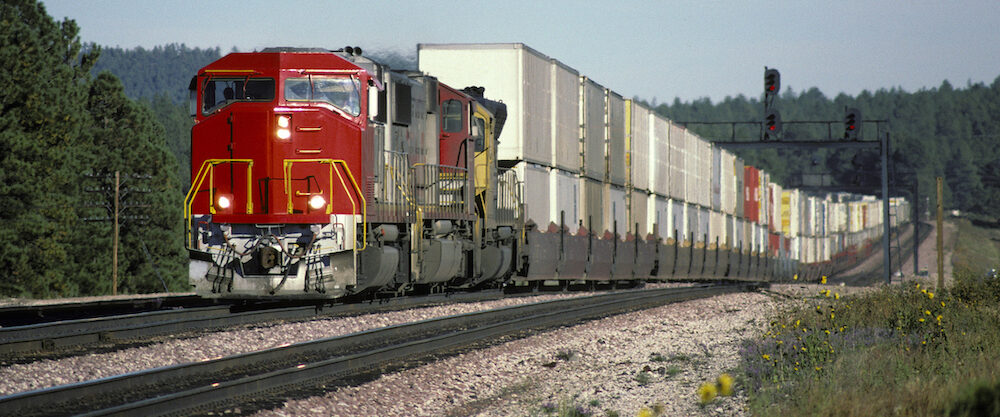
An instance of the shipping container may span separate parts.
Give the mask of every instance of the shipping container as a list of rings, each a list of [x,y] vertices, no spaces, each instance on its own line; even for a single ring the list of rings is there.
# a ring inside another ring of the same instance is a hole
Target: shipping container
[[[720,186],[721,190],[721,211],[726,214],[734,215],[737,206],[736,201],[738,197],[737,180],[735,173],[737,157],[722,148],[720,157],[721,161],[720,173],[722,177]]]
[[[603,236],[604,232],[608,230],[604,223],[604,212],[605,188],[603,182],[585,177],[580,177],[581,188],[580,203],[582,225],[588,229],[593,234],[599,237]]]
[[[604,181],[606,177],[606,157],[605,152],[606,148],[605,127],[605,88],[585,76],[580,76],[580,106],[579,123],[583,145],[583,175],[594,180]]]
[[[671,203],[666,197],[655,195],[650,195],[650,203],[652,207],[649,213],[649,220],[655,227],[657,231],[657,235],[661,240],[665,242],[669,239],[674,239],[673,224],[671,213]]]
[[[501,101],[507,105],[507,117],[505,126],[499,138],[498,160],[526,161],[547,166],[552,164],[552,110],[551,65],[550,58],[520,43],[499,44],[418,44],[418,65],[420,70],[453,87],[480,86],[485,87],[485,96],[493,100]]]
[[[686,201],[705,207],[711,207],[712,152],[710,143],[705,141],[690,131],[686,131],[688,137],[687,144],[688,158],[685,162],[683,173],[685,180],[685,191]]]
[[[722,149],[718,147],[712,147],[712,187],[711,206],[712,210],[721,212],[722,200],[722,185],[724,181],[723,177],[722,160]]]
[[[671,184],[670,175],[671,175],[669,134],[671,130],[671,125],[666,119],[652,112],[649,117],[650,140],[650,187],[653,192],[661,196],[670,196]]]
[[[745,166],[743,160],[739,158],[736,158],[734,164],[734,173],[736,177],[736,185],[735,189],[736,193],[735,199],[736,203],[736,207],[733,213],[736,217],[743,218],[744,216],[744,209],[743,205],[744,201],[744,182]]]
[[[777,184],[769,182],[767,185],[768,193],[767,198],[769,199],[768,222],[769,232],[781,232],[782,228],[781,218],[781,211],[782,187]]]
[[[613,185],[626,186],[626,148],[625,129],[626,125],[625,116],[625,101],[622,96],[608,89],[605,93],[606,101],[606,153],[608,160],[608,171],[607,180]]]
[[[767,212],[768,208],[767,197],[767,183],[771,181],[771,177],[768,173],[761,169],[757,169],[757,224],[767,225]]]
[[[650,163],[655,148],[651,146],[649,138],[651,133],[650,124],[650,109],[632,100],[627,100],[626,105],[627,114],[626,119],[626,135],[628,142],[628,174],[632,185],[636,190],[653,191],[650,185],[651,168]]]
[[[670,178],[669,191],[669,198],[678,200],[689,201],[686,194],[687,181],[686,168],[691,156],[688,151],[688,136],[685,129],[670,122],[669,127],[669,154],[668,177]]]
[[[579,173],[581,168],[579,115],[580,97],[580,79],[577,71],[552,58],[551,63],[551,99],[552,115],[551,119],[552,131],[552,166],[573,173]]]
[[[744,211],[742,216],[747,220],[753,222],[759,222],[759,172],[754,166],[744,166],[743,204]]]
[[[619,239],[623,239],[630,228],[628,218],[628,203],[626,191],[624,187],[611,184],[605,184],[605,197],[603,210],[604,212],[604,224],[606,229],[611,232],[617,234]]]
[[[710,233],[709,238],[709,243],[718,247],[727,247],[726,243],[727,239],[726,232],[727,229],[725,224],[726,220],[726,214],[717,211],[713,211],[709,213],[710,219],[709,229]]]
[[[550,209],[549,168],[528,162],[521,162],[511,168],[517,175],[523,186],[522,193],[526,222],[531,222],[537,225],[538,229],[543,232],[547,231],[552,221]]]
[[[550,213],[550,218],[557,224],[563,221],[565,226],[570,234],[576,234],[579,228],[581,219],[580,197],[581,194],[579,177],[577,174],[557,169],[552,169],[549,171]]]
[[[799,195],[799,190],[793,189],[791,190],[784,190],[782,193],[782,233],[790,237],[797,237],[799,234],[800,225],[801,205]]]
[[[690,241],[687,217],[687,206],[682,200],[670,199],[671,209],[670,208],[671,218],[672,234],[678,242]]]
[[[629,229],[637,238],[644,239],[653,233],[652,225],[649,221],[648,211],[649,201],[649,195],[646,191],[638,190],[633,190],[632,192],[629,212],[630,220],[628,225]]]

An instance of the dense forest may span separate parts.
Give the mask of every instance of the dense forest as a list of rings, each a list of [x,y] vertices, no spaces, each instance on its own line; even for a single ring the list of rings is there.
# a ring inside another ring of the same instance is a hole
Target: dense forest
[[[149,108],[128,98],[119,79],[105,71],[93,77],[90,71],[100,57],[100,48],[83,48],[78,36],[79,29],[73,20],[54,21],[35,0],[11,0],[0,3],[0,109],[0,225],[0,270],[4,271],[4,280],[0,284],[0,295],[42,297],[111,294],[112,223],[108,219],[114,172],[121,173],[124,211],[118,262],[118,291],[131,293],[186,289],[186,265],[182,239],[181,204],[185,187],[177,177],[178,160],[167,148],[164,129]]]
[[[74,20],[54,21],[36,0],[10,0],[0,4],[0,126],[0,267],[7,274],[0,284],[0,296],[52,297],[111,293],[111,224],[107,220],[112,173],[119,171],[123,177],[125,220],[121,227],[118,291],[134,293],[186,289],[186,257],[183,250],[181,207],[190,174],[190,117],[188,111],[188,83],[199,68],[221,56],[220,48],[202,49],[173,44],[147,49],[123,49],[81,44]],[[921,198],[931,195],[935,175],[946,178],[946,206],[993,220],[1000,216],[1000,99],[1000,77],[990,85],[972,84],[957,89],[945,80],[939,87],[912,92],[894,89],[828,98],[815,88],[797,92],[787,88],[776,102],[786,122],[784,140],[826,138],[826,126],[795,125],[789,121],[830,120],[837,126],[845,107],[861,108],[865,119],[889,120],[891,127],[891,163],[893,194],[909,196],[918,181]],[[804,174],[828,175],[838,185],[877,191],[878,154],[873,151],[791,151],[782,149],[739,153],[748,163],[768,170],[782,184],[796,184]],[[715,103],[707,99],[656,105],[656,111],[678,122],[759,121],[764,111],[760,99],[738,96]],[[365,52],[395,68],[415,69],[415,57],[401,52]],[[689,123],[689,127],[709,139],[728,137],[733,133],[722,127]],[[875,139],[876,129],[868,123],[864,127],[865,139]],[[738,132],[738,136],[754,136],[752,132]]]

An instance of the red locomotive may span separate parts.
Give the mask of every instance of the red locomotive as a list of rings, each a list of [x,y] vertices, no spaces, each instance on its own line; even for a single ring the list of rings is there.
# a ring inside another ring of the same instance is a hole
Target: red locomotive
[[[519,204],[512,198],[514,181],[497,170],[494,141],[503,123],[504,105],[483,98],[481,88],[458,91],[424,74],[392,71],[350,47],[335,51],[287,48],[268,49],[253,53],[232,53],[201,69],[191,82],[192,102],[196,123],[192,130],[192,186],[185,201],[186,242],[190,253],[190,283],[198,294],[209,297],[284,297],[329,298],[366,292],[436,291],[447,287],[469,287],[493,283],[514,270],[513,251]]]

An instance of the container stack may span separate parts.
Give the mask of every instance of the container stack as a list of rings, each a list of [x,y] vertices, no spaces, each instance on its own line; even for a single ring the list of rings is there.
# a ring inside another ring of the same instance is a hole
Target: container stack
[[[786,257],[809,263],[825,262],[852,243],[862,242],[876,235],[883,219],[880,202],[872,198],[815,197],[774,183],[770,175],[671,121],[644,105],[608,88],[566,64],[519,43],[498,44],[422,44],[417,47],[420,70],[453,87],[483,86],[487,97],[507,104],[507,123],[499,138],[498,155],[501,167],[515,171],[522,185],[526,224],[533,224],[538,232],[580,234],[583,228],[598,240],[651,239],[676,248],[678,258],[687,252],[690,264],[683,273],[719,274],[706,263],[709,255],[695,251],[725,249],[737,253]],[[907,202],[893,200],[893,224],[908,219]],[[733,260],[742,269],[749,260]]]

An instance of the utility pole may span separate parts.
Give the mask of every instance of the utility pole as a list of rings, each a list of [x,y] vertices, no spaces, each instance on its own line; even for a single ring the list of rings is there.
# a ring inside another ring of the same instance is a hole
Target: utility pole
[[[98,182],[98,187],[85,189],[86,192],[98,194],[98,199],[94,201],[88,201],[84,206],[104,208],[108,214],[103,217],[90,217],[82,219],[88,222],[99,221],[112,223],[112,295],[118,295],[118,253],[121,227],[131,222],[139,225],[146,224],[149,220],[149,216],[144,213],[140,214],[129,214],[130,210],[145,209],[151,206],[143,201],[141,195],[151,192],[148,188],[138,188],[129,185],[129,180],[146,182],[152,178],[148,175],[125,174],[124,179],[119,170],[115,171],[113,175],[109,172],[94,174],[87,174],[86,176]]]
[[[114,198],[114,213],[113,236],[113,263],[112,267],[113,273],[113,280],[112,295],[117,295],[118,278],[117,274],[118,268],[118,253],[119,231],[120,192],[120,172],[116,170],[115,173]]]
[[[937,262],[938,280],[937,287],[939,291],[943,289],[944,285],[944,263],[943,240],[943,177],[936,177],[937,209],[937,226],[936,233],[937,255]]]

